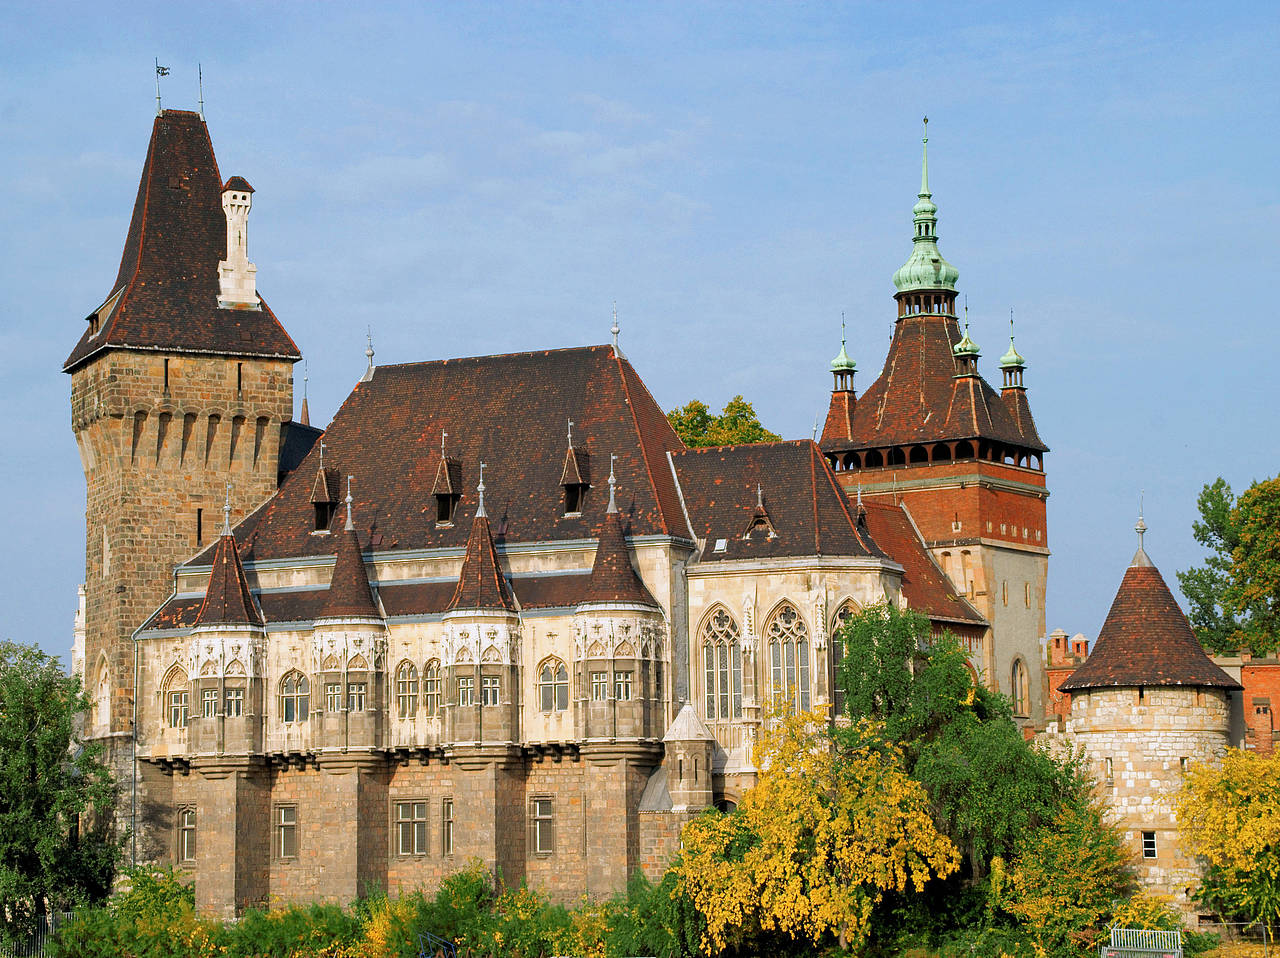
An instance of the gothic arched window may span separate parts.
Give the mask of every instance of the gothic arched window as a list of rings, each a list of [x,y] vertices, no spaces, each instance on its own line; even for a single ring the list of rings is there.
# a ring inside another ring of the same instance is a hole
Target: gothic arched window
[[[439,716],[441,703],[441,684],[440,665],[438,659],[433,659],[427,662],[424,674],[424,688],[425,710],[428,717]]]
[[[795,607],[789,603],[783,603],[773,615],[764,633],[768,641],[772,679],[772,701],[774,708],[791,712],[808,710],[810,706],[810,680],[809,647],[807,628]]]
[[[845,649],[844,628],[849,619],[857,612],[857,608],[852,601],[847,601],[841,605],[833,619],[830,642],[830,650],[832,703],[835,714],[843,715],[845,711],[846,691],[840,672]]]
[[[563,662],[554,657],[545,661],[540,668],[538,681],[541,711],[546,712],[560,712],[567,711],[569,702],[569,689],[567,668]]]
[[[1029,693],[1029,681],[1027,669],[1022,659],[1018,658],[1013,661],[1011,673],[1011,692],[1014,715],[1021,717],[1029,716],[1030,712]]]
[[[171,728],[185,728],[189,720],[189,687],[187,674],[179,668],[175,667],[167,675],[163,684],[167,716],[167,725]]]
[[[419,674],[415,664],[405,661],[398,666],[396,674],[396,688],[398,711],[400,718],[410,718],[418,711]]]
[[[735,621],[722,606],[714,610],[707,619],[702,630],[706,707],[707,719],[742,718],[742,654],[739,630]]]
[[[280,685],[281,714],[283,723],[299,723],[305,721],[309,714],[309,680],[298,671],[291,671],[284,676]]]

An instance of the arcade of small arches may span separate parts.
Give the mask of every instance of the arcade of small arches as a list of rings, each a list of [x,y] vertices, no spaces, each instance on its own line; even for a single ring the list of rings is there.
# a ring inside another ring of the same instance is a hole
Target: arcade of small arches
[[[1035,451],[981,439],[975,441],[966,439],[928,444],[902,445],[862,451],[830,452],[825,456],[834,471],[850,471],[912,465],[974,460],[996,463],[1043,472],[1043,462],[1041,454]]]
[[[945,291],[899,293],[897,297],[899,318],[917,315],[941,315],[956,318],[955,307],[956,293]]]

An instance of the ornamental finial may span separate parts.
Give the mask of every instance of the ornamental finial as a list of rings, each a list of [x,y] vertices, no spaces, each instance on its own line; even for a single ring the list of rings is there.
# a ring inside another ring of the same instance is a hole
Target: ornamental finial
[[[611,329],[612,339],[615,355],[619,355],[619,341],[620,327],[618,321],[618,314],[616,301],[614,301],[612,314],[613,316],[613,321]]]
[[[570,418],[567,422],[568,447],[571,451],[573,448],[573,431],[574,423]]]
[[[486,463],[482,462],[479,465],[479,482],[477,487],[478,497],[478,505],[476,513],[476,517],[487,517],[484,501],[485,484],[483,477]]]
[[[226,496],[223,509],[224,515],[224,522],[220,535],[227,536],[233,535],[230,522],[231,506],[230,500],[231,496],[232,484],[228,483],[226,487]]]
[[[609,500],[607,509],[607,513],[616,513],[619,511],[616,503],[616,482],[614,466],[617,456],[611,453],[610,460],[610,471],[608,479],[609,493]]]
[[[928,180],[927,151],[928,136],[927,132],[928,116],[923,117],[923,126],[924,132],[922,138],[923,157],[922,162],[922,178],[919,196],[923,198],[931,196]]]
[[[347,513],[345,527],[345,531],[354,531],[353,514],[352,510],[353,506],[353,498],[351,490],[352,475],[347,475],[347,494],[345,498]]]
[[[373,377],[375,369],[373,359],[375,352],[372,346],[371,329],[371,325],[367,330],[367,346],[365,353],[368,363],[368,367],[361,381],[370,381]]]

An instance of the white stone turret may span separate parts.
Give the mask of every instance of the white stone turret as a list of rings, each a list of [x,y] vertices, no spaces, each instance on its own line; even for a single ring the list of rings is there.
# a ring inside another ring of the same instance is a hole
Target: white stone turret
[[[222,204],[227,224],[227,258],[219,263],[219,306],[225,308],[258,308],[259,304],[256,288],[256,266],[249,261],[247,251],[247,220],[252,204],[253,187],[241,177],[235,176],[228,180],[222,191]]]

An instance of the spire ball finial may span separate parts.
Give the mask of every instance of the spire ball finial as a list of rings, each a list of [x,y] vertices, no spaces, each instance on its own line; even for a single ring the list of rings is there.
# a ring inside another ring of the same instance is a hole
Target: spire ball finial
[[[484,500],[485,485],[483,476],[487,464],[482,461],[479,465],[479,480],[477,488],[478,496],[478,504],[476,513],[476,517],[487,517]]]
[[[231,506],[230,500],[231,496],[232,484],[228,483],[226,487],[226,496],[223,509],[224,515],[224,523],[221,531],[221,535],[226,536],[232,535],[232,531],[230,522]]]
[[[923,118],[923,133],[922,142],[926,144],[928,143],[927,128],[929,120],[926,114]]]
[[[763,504],[762,485],[759,483],[757,483],[757,508],[763,509]]]
[[[610,458],[610,471],[608,479],[609,493],[609,500],[607,509],[607,513],[615,513],[619,512],[616,501],[616,480],[614,467],[617,456],[611,453]]]
[[[353,498],[351,490],[352,475],[347,475],[347,494],[345,498],[347,513],[345,527],[345,531],[354,531],[353,514]]]
[[[373,360],[375,353],[372,343],[371,330],[371,326],[367,330],[367,346],[365,352],[368,363],[367,369],[361,381],[367,381],[371,380],[374,374],[375,368]]]
[[[611,330],[614,352],[617,353],[619,348],[619,341],[620,327],[618,321],[618,315],[616,299],[613,304],[613,308],[612,312],[613,320]]]
[[[574,423],[572,419],[568,419],[567,422],[568,446],[571,451],[573,448],[573,431]]]

